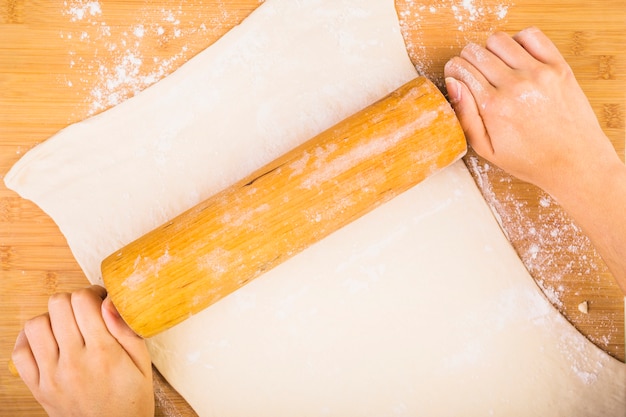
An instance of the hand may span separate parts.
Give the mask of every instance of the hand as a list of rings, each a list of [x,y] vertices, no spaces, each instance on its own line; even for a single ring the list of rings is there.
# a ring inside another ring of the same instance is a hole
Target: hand
[[[20,375],[37,400],[51,417],[79,416],[83,417],[154,416],[154,398],[152,388],[151,362],[144,340],[135,334],[122,320],[106,295],[106,290],[98,285],[69,294],[65,293],[52,295],[48,303],[49,312],[28,321],[17,339],[12,359]]]
[[[610,142],[602,131],[591,107],[568,65],[553,43],[537,28],[529,28],[512,37],[502,33],[496,33],[487,40],[485,48],[471,43],[463,49],[459,57],[452,58],[445,66],[446,84],[451,101],[472,148],[481,156],[521,179],[537,185],[556,197],[568,191],[573,181],[586,175],[589,171],[620,162]]]
[[[445,66],[446,83],[450,99],[471,146],[480,155],[517,177],[541,187],[556,199],[589,236],[615,277],[622,290],[626,295],[626,218],[623,213],[626,205],[626,168],[602,130],[588,101],[568,65],[553,43],[537,28],[529,28],[512,37],[499,32],[488,38],[485,48],[472,44],[464,48],[459,57],[452,58]]]

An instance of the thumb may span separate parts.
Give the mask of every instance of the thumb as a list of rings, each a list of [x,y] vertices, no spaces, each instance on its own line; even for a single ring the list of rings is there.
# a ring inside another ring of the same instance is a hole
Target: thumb
[[[140,371],[146,375],[151,371],[151,364],[150,357],[144,339],[136,334],[124,321],[108,296],[102,303],[101,307],[102,311],[102,316],[109,332],[118,342],[128,354]]]
[[[462,82],[449,76],[445,78],[446,87],[452,107],[453,107],[469,143],[476,152],[481,156],[492,155],[494,152],[490,139],[477,105],[468,87]]]

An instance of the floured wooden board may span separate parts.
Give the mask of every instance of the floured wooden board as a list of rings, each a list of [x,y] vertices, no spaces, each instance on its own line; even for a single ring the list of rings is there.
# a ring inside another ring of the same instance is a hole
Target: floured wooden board
[[[23,8],[18,2],[1,9],[14,24],[2,24],[2,39],[13,39],[2,52],[2,84],[7,87],[2,94],[2,156],[0,172],[4,173],[27,148],[49,136],[60,128],[104,107],[118,103],[125,96],[155,80],[195,53],[257,5],[238,3],[230,10],[227,2],[190,6],[184,9],[119,3],[75,3],[61,4],[48,3],[45,8]],[[550,22],[540,23],[550,4],[542,3],[541,9],[532,6],[458,2],[411,3],[398,6],[411,55],[424,72],[438,75],[445,60],[469,39],[483,39],[487,32],[499,26],[515,31],[531,23],[539,23],[555,39],[570,61],[590,96],[604,126],[618,148],[623,150],[623,76],[623,39],[618,23],[623,21],[623,7],[610,13],[604,1],[598,8],[586,5],[581,13],[564,14],[559,27]],[[612,287],[595,280],[603,275],[603,266],[590,258],[589,263],[579,262],[580,251],[569,271],[567,257],[562,265],[531,264],[543,244],[553,251],[556,241],[535,238],[529,231],[540,221],[558,224],[557,237],[569,226],[556,214],[552,214],[553,204],[540,195],[502,177],[481,163],[476,163],[486,191],[494,190],[493,205],[503,211],[503,220],[509,219],[511,230],[522,230],[519,234],[509,233],[529,262],[534,273],[557,304],[575,314],[582,299],[589,302],[590,310],[585,319],[601,318],[589,325],[601,331],[594,336],[600,345],[619,347],[619,321],[605,313],[611,310],[620,315],[621,300]],[[84,282],[55,227],[32,206],[2,188],[2,241],[2,296],[19,295],[19,299],[2,300],[3,324],[8,321],[7,333],[14,333],[3,339],[2,351],[9,353],[14,336],[25,319],[44,310],[48,292],[83,286]],[[25,389],[2,375],[2,385],[15,390],[7,395],[7,415],[34,414]],[[436,29],[451,22],[458,30],[445,35]],[[577,282],[590,274],[594,276],[589,289]],[[212,23],[226,22],[224,26],[213,32]],[[597,325],[604,320],[612,324],[606,328]],[[26,297],[33,299],[33,305],[24,304]],[[571,276],[575,285],[568,287]],[[556,273],[566,269],[566,276]]]

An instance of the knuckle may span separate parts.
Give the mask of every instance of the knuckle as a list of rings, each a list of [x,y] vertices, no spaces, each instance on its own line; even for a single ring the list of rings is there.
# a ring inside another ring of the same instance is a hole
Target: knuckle
[[[490,49],[499,45],[502,43],[510,40],[510,36],[507,34],[501,31],[496,31],[498,32],[495,32],[487,38],[486,43],[487,48]]]
[[[71,303],[74,308],[88,304],[94,302],[95,298],[92,292],[88,289],[80,289],[75,291],[71,295]]]
[[[89,287],[88,290],[92,291],[98,294],[99,295],[106,295],[106,290],[103,286],[95,284]]]
[[[478,44],[471,42],[470,41],[462,50],[460,56],[464,58],[470,58],[480,53],[482,49]]]
[[[458,71],[459,65],[460,67],[463,60],[463,59],[458,56],[454,56],[446,63],[445,68],[446,72],[450,74],[456,74]]]
[[[34,334],[37,334],[39,329],[44,326],[49,326],[49,319],[47,314],[42,314],[44,315],[37,316],[25,322],[24,327],[24,331],[27,337]]]
[[[77,303],[85,304],[86,303],[93,303],[102,302],[103,298],[106,293],[102,287],[98,286],[91,286],[91,287],[79,289],[75,291],[71,294],[71,300],[72,304]]]
[[[514,37],[519,40],[523,41],[523,40],[532,38],[541,35],[541,31],[536,27],[535,26],[531,26],[524,29],[517,33]]]
[[[52,295],[51,295],[48,301],[48,308],[49,310],[56,309],[56,307],[66,305],[69,303],[70,298],[70,294],[66,293],[56,293]]]

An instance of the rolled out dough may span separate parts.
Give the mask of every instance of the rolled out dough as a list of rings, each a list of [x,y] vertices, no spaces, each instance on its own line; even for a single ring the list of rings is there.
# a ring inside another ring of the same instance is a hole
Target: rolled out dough
[[[457,163],[283,264],[222,301],[149,342],[155,365],[201,416],[389,416],[393,415],[462,416],[624,416],[626,412],[626,367],[588,342],[546,301],[504,237],[463,164]],[[404,48],[392,0],[268,0],[241,25],[168,77],[119,106],[67,128],[25,155],[4,178],[8,186],[38,204],[56,221],[90,281],[99,282],[99,263],[111,252],[416,76]]]

